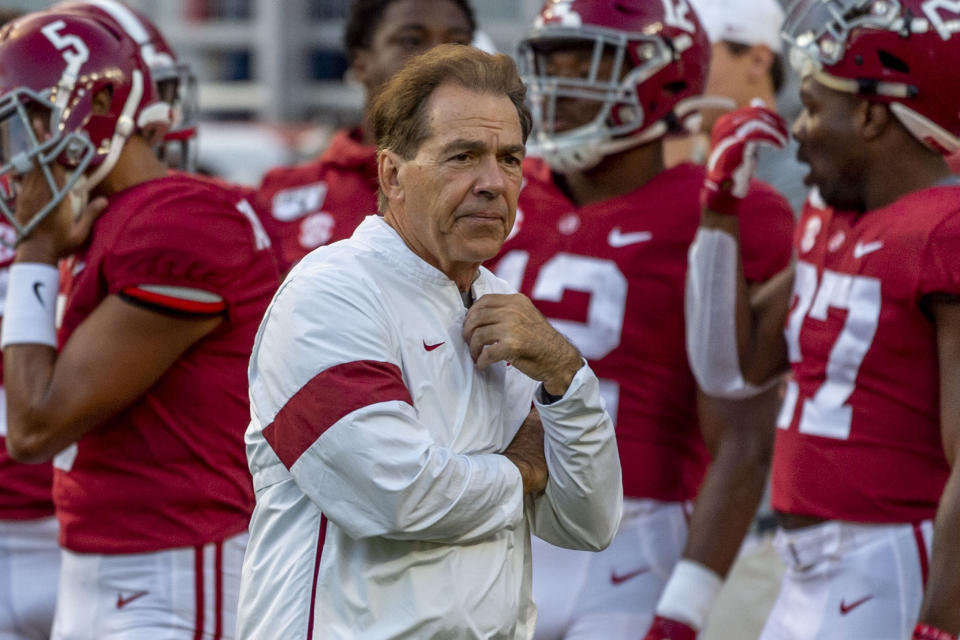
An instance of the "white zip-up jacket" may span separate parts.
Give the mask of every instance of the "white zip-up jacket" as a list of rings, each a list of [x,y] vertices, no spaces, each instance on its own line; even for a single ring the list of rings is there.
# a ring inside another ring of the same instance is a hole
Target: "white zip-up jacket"
[[[252,421],[245,437],[257,502],[252,519],[240,595],[238,637],[247,640],[435,638],[531,638],[536,616],[531,594],[530,532],[563,547],[598,550],[608,546],[618,528],[622,502],[621,472],[612,422],[602,405],[594,372],[584,363],[562,399],[548,405],[534,402],[544,425],[549,484],[539,498],[523,497],[520,472],[502,453],[530,411],[538,383],[502,362],[478,371],[461,334],[466,310],[455,283],[411,252],[382,217],[367,217],[350,239],[317,249],[299,262],[276,294],[257,335],[249,371]],[[482,267],[472,289],[474,296],[514,291]]]

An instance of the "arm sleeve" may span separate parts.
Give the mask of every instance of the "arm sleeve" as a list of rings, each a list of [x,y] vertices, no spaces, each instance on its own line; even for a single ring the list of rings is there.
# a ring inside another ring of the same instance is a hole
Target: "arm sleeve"
[[[348,278],[318,274],[323,283],[299,290],[295,282],[280,293],[268,313],[251,364],[251,398],[255,419],[264,425],[263,436],[305,494],[332,521],[353,538],[378,537],[448,543],[462,543],[484,538],[502,529],[519,525],[523,517],[522,481],[518,470],[503,455],[462,455],[435,442],[430,427],[421,422],[406,384],[390,318],[369,289],[373,285]]]
[[[768,185],[754,180],[751,190],[738,211],[740,234],[739,240],[720,230],[700,228],[688,252],[688,270],[685,294],[686,348],[691,369],[701,389],[710,396],[731,399],[741,399],[755,396],[776,383],[776,378],[765,385],[752,385],[743,378],[740,366],[737,343],[736,316],[738,273],[738,258],[742,265],[744,276],[748,283],[764,282],[788,266],[791,258],[794,221],[788,203]]]
[[[561,399],[546,406],[537,400],[535,404],[544,426],[545,451],[549,475],[546,491],[533,502],[533,534],[555,545],[575,549],[600,550],[608,546],[616,533],[621,518],[623,494],[620,460],[612,420],[605,410],[599,392],[599,381],[585,362]]]

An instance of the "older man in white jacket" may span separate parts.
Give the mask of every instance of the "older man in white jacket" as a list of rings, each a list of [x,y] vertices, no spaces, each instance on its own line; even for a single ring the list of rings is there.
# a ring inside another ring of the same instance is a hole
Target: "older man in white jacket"
[[[375,107],[382,217],[369,216],[350,239],[313,251],[292,271],[274,299],[258,334],[250,367],[252,419],[246,438],[257,500],[242,581],[239,628],[244,639],[530,638],[537,617],[531,594],[530,532],[561,546],[597,550],[608,545],[617,529],[622,499],[620,468],[612,424],[599,396],[597,378],[569,342],[553,330],[527,299],[478,265],[495,254],[513,225],[529,118],[513,61],[465,47],[443,46],[415,60],[385,89]]]

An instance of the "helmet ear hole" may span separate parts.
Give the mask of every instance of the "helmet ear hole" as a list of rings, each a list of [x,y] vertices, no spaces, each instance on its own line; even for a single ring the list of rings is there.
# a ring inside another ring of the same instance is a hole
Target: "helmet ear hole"
[[[908,64],[900,58],[886,51],[881,49],[877,53],[881,65],[885,68],[899,73],[908,74],[910,73],[910,68]]]
[[[140,133],[150,147],[156,147],[162,143],[167,132],[167,127],[157,123],[152,123],[142,128]]]
[[[620,126],[629,125],[638,126],[642,123],[643,115],[635,106],[626,104],[616,106],[611,110],[610,119],[614,126]]]
[[[106,115],[110,113],[113,91],[112,86],[106,86],[96,91],[92,98],[91,108],[93,115]]]

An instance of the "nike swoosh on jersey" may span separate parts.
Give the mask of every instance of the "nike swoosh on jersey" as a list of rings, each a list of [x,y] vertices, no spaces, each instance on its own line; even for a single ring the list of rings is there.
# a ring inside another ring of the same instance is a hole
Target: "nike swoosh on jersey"
[[[631,232],[624,233],[618,227],[611,230],[608,236],[608,242],[611,247],[616,248],[620,248],[636,244],[650,241],[653,237],[651,232],[647,231]]]
[[[872,595],[870,595],[851,603],[850,605],[846,605],[843,600],[841,600],[840,607],[840,611],[841,615],[847,615],[849,612],[875,597]]]
[[[134,601],[148,594],[148,591],[137,591],[128,596],[129,597],[124,598],[122,593],[118,593],[116,608],[120,609],[124,607]]]
[[[611,576],[610,580],[613,585],[619,585],[636,577],[645,573],[649,572],[650,568],[643,568],[624,574],[618,575],[615,571],[611,572]]]
[[[429,345],[424,341],[423,340],[423,345],[424,349],[428,352],[432,351],[446,343],[442,342],[431,345]]]
[[[853,255],[854,259],[859,259],[882,248],[883,246],[883,241],[875,241],[868,243],[857,242],[854,248]]]

